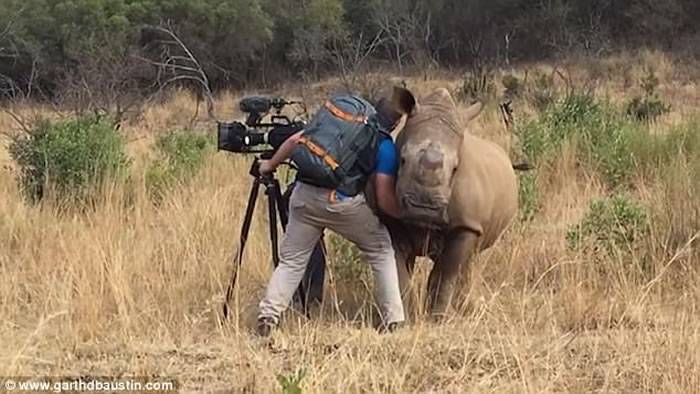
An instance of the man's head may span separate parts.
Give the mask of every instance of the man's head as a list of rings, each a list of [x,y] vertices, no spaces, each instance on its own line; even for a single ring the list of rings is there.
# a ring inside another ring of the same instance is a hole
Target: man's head
[[[377,113],[377,118],[379,123],[383,130],[390,133],[392,131],[393,131],[398,124],[403,114],[398,111],[396,107],[392,104],[391,100],[387,98],[381,98],[375,106]]]

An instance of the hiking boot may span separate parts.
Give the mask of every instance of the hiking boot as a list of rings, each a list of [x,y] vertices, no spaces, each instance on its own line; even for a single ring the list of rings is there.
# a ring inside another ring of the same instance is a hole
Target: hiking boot
[[[277,326],[277,324],[272,318],[268,317],[260,317],[258,321],[256,329],[256,334],[261,337],[268,337],[271,333]]]

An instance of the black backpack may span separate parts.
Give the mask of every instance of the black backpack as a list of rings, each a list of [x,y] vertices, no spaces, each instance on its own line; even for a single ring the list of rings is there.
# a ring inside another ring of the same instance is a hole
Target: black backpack
[[[297,168],[297,180],[321,187],[336,190],[346,196],[354,196],[363,191],[368,178],[375,166],[377,150],[382,131],[377,121],[375,108],[364,99],[350,95],[341,95],[330,98],[309,123],[305,129],[299,145],[293,154],[292,159]]]

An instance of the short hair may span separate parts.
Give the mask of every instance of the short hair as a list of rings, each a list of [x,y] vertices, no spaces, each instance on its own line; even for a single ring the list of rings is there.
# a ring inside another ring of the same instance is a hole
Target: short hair
[[[377,112],[377,116],[382,127],[388,130],[392,130],[395,128],[402,116],[401,113],[396,110],[390,100],[386,98],[381,98],[376,102],[375,108]]]

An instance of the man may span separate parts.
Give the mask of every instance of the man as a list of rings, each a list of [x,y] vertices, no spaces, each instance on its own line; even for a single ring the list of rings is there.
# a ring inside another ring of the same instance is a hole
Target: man
[[[302,180],[297,182],[290,199],[290,210],[289,221],[280,250],[280,262],[272,276],[260,305],[257,330],[258,335],[266,336],[278,325],[281,314],[286,310],[303,276],[311,254],[324,229],[328,228],[356,244],[372,268],[376,286],[376,296],[382,316],[380,331],[392,331],[405,319],[394,252],[389,232],[369,206],[363,192],[353,196],[346,196],[336,191],[306,183]],[[376,152],[376,163],[368,180],[373,182],[378,208],[385,214],[395,218],[399,218],[399,203],[394,189],[399,163],[398,153],[389,133],[381,133]],[[279,164],[290,158],[304,137],[304,130],[284,141],[271,160],[260,162],[260,173],[271,174]],[[376,107],[376,120],[383,130],[389,132],[395,128],[402,115],[393,110],[388,100],[381,100]]]

